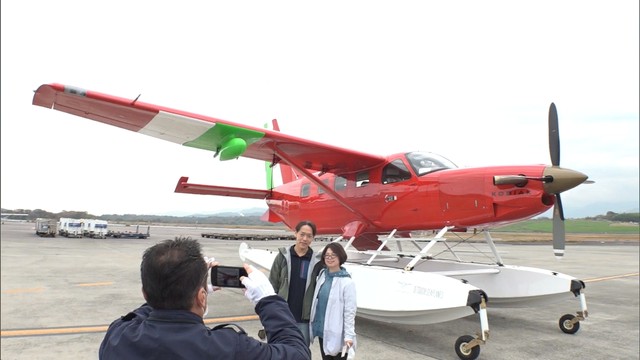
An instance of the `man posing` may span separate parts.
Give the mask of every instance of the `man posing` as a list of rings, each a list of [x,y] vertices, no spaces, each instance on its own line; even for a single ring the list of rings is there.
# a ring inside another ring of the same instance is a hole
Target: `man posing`
[[[269,279],[277,294],[286,300],[293,315],[305,339],[307,347],[310,343],[309,328],[309,321],[312,301],[315,288],[316,278],[321,267],[319,259],[310,247],[316,234],[316,226],[313,222],[306,220],[296,224],[295,231],[296,242],[293,246],[280,248],[271,268]]]

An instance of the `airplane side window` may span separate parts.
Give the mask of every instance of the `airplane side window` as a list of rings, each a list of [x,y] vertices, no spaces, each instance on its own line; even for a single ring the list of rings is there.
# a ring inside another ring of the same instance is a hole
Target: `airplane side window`
[[[325,191],[322,187],[318,187],[318,194],[322,194],[326,192]],[[326,179],[322,180],[322,182],[328,186],[329,184],[329,179]]]
[[[411,175],[408,169],[400,159],[396,159],[385,167],[383,170],[382,181],[383,184],[393,183],[407,180],[411,178]]]
[[[301,197],[308,197],[310,194],[311,185],[308,182],[307,184],[303,184],[301,188]]]
[[[347,180],[346,178],[341,176],[337,176],[335,179],[334,188],[336,191],[341,191],[347,188]]]
[[[366,186],[369,182],[369,173],[368,171],[364,171],[356,174],[356,187],[361,187]]]

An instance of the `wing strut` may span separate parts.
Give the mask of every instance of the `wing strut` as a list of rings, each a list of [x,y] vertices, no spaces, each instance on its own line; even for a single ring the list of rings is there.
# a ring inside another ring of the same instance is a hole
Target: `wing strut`
[[[371,227],[375,227],[372,221],[365,216],[359,211],[347,204],[343,197],[322,181],[316,176],[303,167],[297,165],[292,159],[288,157],[285,153],[281,152],[276,148],[275,151],[277,156],[283,161],[293,168],[297,172],[302,174],[312,182],[321,188],[330,195],[345,208],[353,213],[360,218],[365,222]]]

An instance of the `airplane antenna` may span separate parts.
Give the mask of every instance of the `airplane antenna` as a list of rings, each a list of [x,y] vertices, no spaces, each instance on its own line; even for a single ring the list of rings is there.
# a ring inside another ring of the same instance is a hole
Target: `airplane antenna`
[[[131,105],[134,105],[140,97],[142,95],[140,94],[132,101]]]

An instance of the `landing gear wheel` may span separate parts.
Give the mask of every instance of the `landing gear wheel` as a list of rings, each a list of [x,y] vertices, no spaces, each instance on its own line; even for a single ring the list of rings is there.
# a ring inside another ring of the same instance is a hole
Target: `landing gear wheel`
[[[565,333],[570,334],[574,334],[579,330],[580,326],[580,322],[578,322],[572,323],[572,320],[577,316],[570,314],[566,314],[561,317],[559,321],[559,326],[561,330]]]
[[[477,358],[480,353],[480,346],[475,346],[469,349],[464,347],[474,339],[474,337],[469,335],[465,335],[458,338],[455,344],[455,350],[460,359],[465,360],[473,360]]]

